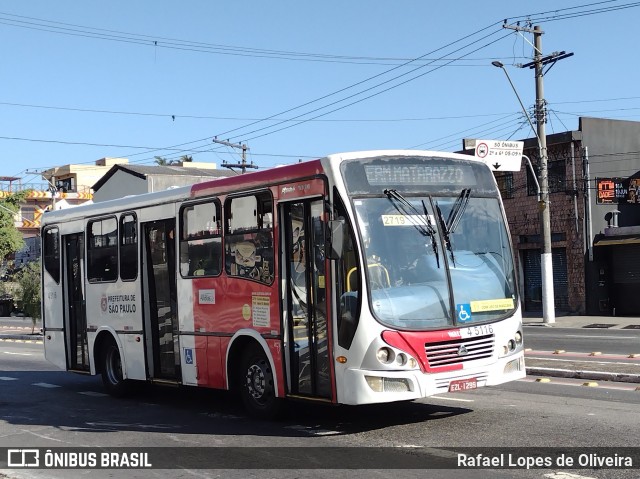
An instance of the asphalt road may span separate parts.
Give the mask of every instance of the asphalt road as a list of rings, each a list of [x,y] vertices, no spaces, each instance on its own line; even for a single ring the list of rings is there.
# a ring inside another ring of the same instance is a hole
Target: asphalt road
[[[493,388],[485,388],[469,393],[448,394],[409,403],[354,407],[330,407],[292,402],[287,418],[278,422],[255,421],[248,418],[233,397],[225,393],[189,388],[142,387],[132,397],[120,400],[105,395],[99,378],[72,374],[57,370],[43,359],[40,344],[2,342],[0,346],[0,447],[95,447],[107,450],[121,446],[137,448],[143,446],[166,447],[173,451],[181,447],[279,447],[299,456],[301,447],[341,448],[350,447],[393,447],[391,455],[408,454],[416,447],[428,448],[429,454],[441,454],[445,448],[478,447],[520,447],[525,452],[537,447],[559,448],[576,447],[586,451],[621,451],[623,447],[640,445],[640,392],[635,390],[636,385],[612,383],[597,388],[585,387],[580,380],[558,379],[548,383],[537,382],[535,377]],[[184,467],[170,470],[132,471],[13,470],[0,472],[11,478],[30,479],[88,477],[95,479],[105,477],[265,477],[354,477],[521,478],[567,478],[557,469],[519,470],[377,470],[262,469],[259,463],[251,470],[207,470]],[[570,470],[572,474],[600,479],[638,477],[640,470]],[[328,449],[320,463],[336,467],[336,449]]]

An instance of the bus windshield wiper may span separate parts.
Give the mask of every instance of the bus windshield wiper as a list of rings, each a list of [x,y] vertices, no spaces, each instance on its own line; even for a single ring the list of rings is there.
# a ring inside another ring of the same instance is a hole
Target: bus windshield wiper
[[[462,190],[459,196],[456,200],[450,212],[446,223],[447,229],[449,233],[453,233],[455,230],[468,204],[470,196],[471,189],[467,188]]]
[[[394,206],[402,215],[411,217],[410,223],[424,236],[430,237],[436,261],[437,266],[439,269],[439,257],[435,238],[436,234],[436,231],[432,224],[424,201],[422,201],[424,218],[417,208],[410,203],[407,199],[394,189],[386,189],[382,192],[391,200],[394,200]],[[415,216],[419,220],[412,220]]]
[[[446,248],[450,254],[452,263],[455,268],[455,259],[450,239],[450,232],[448,228],[447,223],[444,219],[443,215],[437,201],[435,205],[435,210],[437,214],[440,225],[440,229],[442,233],[445,243]]]
[[[467,188],[462,190],[451,209],[446,221],[445,221],[439,206],[436,201],[435,209],[437,213],[445,241],[447,250],[449,251],[454,267],[455,265],[455,259],[452,246],[451,245],[450,235],[454,232],[468,204],[470,196],[471,189]]]

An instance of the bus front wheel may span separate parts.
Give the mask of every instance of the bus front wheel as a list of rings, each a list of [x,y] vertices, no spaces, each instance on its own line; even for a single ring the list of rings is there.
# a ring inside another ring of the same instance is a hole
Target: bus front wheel
[[[118,347],[114,341],[110,340],[105,345],[102,351],[102,367],[101,371],[103,384],[109,394],[116,397],[123,397],[127,391],[127,381],[123,378],[122,367],[122,363]]]
[[[274,373],[268,360],[262,349],[257,346],[252,346],[244,353],[242,364],[240,371],[240,392],[244,406],[251,416],[266,419],[276,417],[281,410],[282,400],[276,397]]]

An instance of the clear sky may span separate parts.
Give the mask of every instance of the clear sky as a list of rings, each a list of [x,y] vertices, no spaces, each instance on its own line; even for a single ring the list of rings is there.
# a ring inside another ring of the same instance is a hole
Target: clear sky
[[[92,163],[102,157],[126,157],[134,164],[154,164],[154,155],[173,160],[188,153],[196,162],[238,162],[238,151],[211,142],[213,137],[249,145],[249,160],[264,167],[351,150],[413,148],[453,151],[461,148],[461,138],[518,139],[533,136],[504,73],[490,64],[497,59],[504,63],[526,107],[532,107],[535,97],[533,70],[512,66],[532,59],[532,36],[502,28],[503,21],[525,25],[528,18],[545,32],[542,38],[543,53],[569,51],[575,55],[560,61],[545,75],[545,94],[550,110],[547,134],[577,128],[579,115],[640,121],[640,63],[637,58],[640,2],[569,0],[503,1],[339,0],[307,1],[111,0],[107,2],[71,0],[0,1],[1,86],[0,93],[0,175],[40,181],[32,172],[64,164]]]

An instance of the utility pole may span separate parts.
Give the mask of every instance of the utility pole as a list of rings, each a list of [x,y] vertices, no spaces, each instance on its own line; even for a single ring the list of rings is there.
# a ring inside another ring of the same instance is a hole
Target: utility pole
[[[550,207],[548,172],[548,154],[546,138],[546,101],[544,97],[544,87],[543,82],[544,74],[543,67],[548,64],[552,66],[559,60],[573,55],[573,53],[555,52],[546,56],[542,56],[542,44],[541,39],[543,32],[539,25],[532,28],[508,25],[504,23],[503,27],[519,32],[523,31],[534,35],[534,61],[527,64],[517,66],[524,68],[528,67],[535,69],[536,92],[535,117],[537,124],[537,136],[539,152],[539,175],[540,197],[539,203],[542,241],[543,244],[541,258],[543,323],[548,324],[555,323],[555,308],[553,278],[552,245],[551,236]]]
[[[551,238],[550,205],[548,174],[548,155],[546,137],[546,108],[544,96],[543,73],[543,66],[541,50],[541,40],[542,32],[539,26],[534,26],[534,54],[536,89],[536,105],[535,112],[537,123],[537,131],[540,142],[540,174],[541,200],[540,204],[543,239],[543,249],[541,259],[542,276],[543,280],[542,284],[543,318],[544,323],[555,323],[555,311],[552,256]]]
[[[248,168],[257,169],[258,165],[254,165],[253,161],[249,164],[247,164],[246,159],[246,152],[248,151],[248,147],[244,144],[230,143],[229,141],[219,140],[215,137],[212,141],[215,143],[242,150],[242,159],[240,163],[230,164],[232,163],[223,162],[222,166],[230,169],[237,168],[241,168],[243,175]]]

